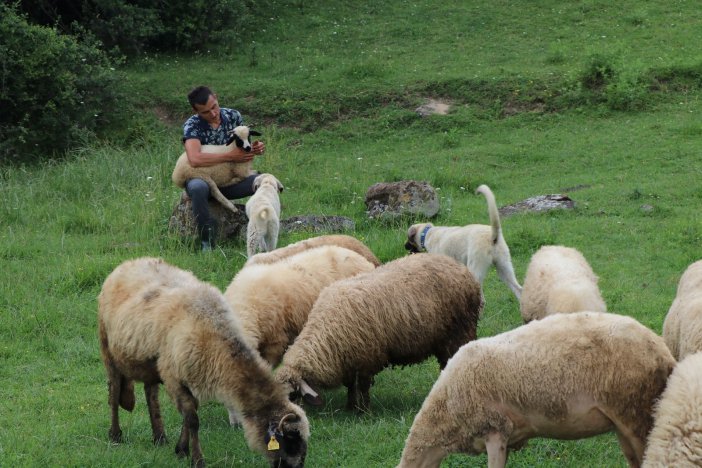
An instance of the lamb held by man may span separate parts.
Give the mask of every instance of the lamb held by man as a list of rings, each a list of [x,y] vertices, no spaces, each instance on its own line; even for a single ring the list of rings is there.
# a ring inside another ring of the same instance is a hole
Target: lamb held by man
[[[406,249],[413,253],[421,252],[438,253],[450,256],[468,267],[481,286],[491,265],[494,265],[499,277],[510,289],[519,301],[521,294],[522,288],[516,278],[509,249],[502,232],[500,218],[494,195],[487,185],[481,185],[476,189],[476,193],[483,194],[486,199],[490,221],[490,225],[471,224],[463,226],[435,226],[431,223],[421,223],[410,226],[407,233]]]
[[[234,204],[222,194],[218,187],[222,187],[234,184],[255,173],[252,168],[253,162],[225,162],[209,166],[202,166],[194,167],[190,164],[186,152],[183,152],[178,159],[172,174],[172,182],[179,187],[184,188],[188,180],[196,178],[204,180],[209,186],[211,195],[226,208],[235,213],[239,211]],[[247,152],[252,150],[250,136],[261,136],[260,132],[251,129],[247,126],[238,126],[233,129],[230,138],[226,145],[202,145],[202,152],[218,154],[227,153],[232,149],[233,145]]]
[[[253,256],[257,251],[269,252],[276,249],[280,227],[280,214],[281,208],[279,194],[284,190],[284,186],[276,177],[271,174],[264,173],[255,177],[253,185],[254,193],[246,203],[245,208],[248,219],[247,230],[247,256]]]
[[[282,383],[293,398],[300,394],[308,403],[323,404],[318,389],[347,386],[347,408],[368,411],[370,402],[369,392],[375,375],[388,366],[418,363],[434,355],[443,369],[448,360],[461,345],[476,338],[477,323],[483,304],[480,286],[468,269],[451,258],[444,255],[422,253],[404,257],[384,264],[374,270],[332,283],[321,292],[310,313],[305,327],[286,352],[275,374],[277,380]]]
[[[582,311],[606,311],[606,305],[601,295],[598,285],[598,278],[581,252],[574,248],[554,245],[541,247],[532,257],[526,271],[520,303],[520,312],[525,323],[556,313],[566,313]]]
[[[580,439],[612,431],[616,433],[620,447],[630,467],[639,467],[643,460],[647,436],[653,425],[653,408],[675,366],[675,361],[661,337],[631,317],[601,312],[578,312],[570,314],[555,314],[498,335],[473,341],[463,346],[451,359],[440,375],[413,421],[398,468],[421,467],[439,467],[442,460],[451,453],[487,454],[489,468],[505,467],[509,450],[519,450],[530,438]]]
[[[193,275],[156,258],[141,258],[122,263],[106,278],[98,299],[98,324],[101,356],[107,373],[112,420],[109,435],[111,442],[121,442],[122,432],[119,423],[119,406],[131,412],[135,406],[134,381],[143,381],[151,423],[154,443],[163,444],[166,440],[158,396],[161,382],[183,418],[182,428],[175,450],[179,457],[191,456],[191,465],[199,467],[205,464],[200,443],[198,408],[201,401],[215,399],[242,416],[243,427],[248,446],[266,456],[271,466],[302,467],[306,456],[309,425],[304,411],[289,400],[281,385],[274,380],[270,366],[247,344],[226,300],[218,289],[200,281]]]

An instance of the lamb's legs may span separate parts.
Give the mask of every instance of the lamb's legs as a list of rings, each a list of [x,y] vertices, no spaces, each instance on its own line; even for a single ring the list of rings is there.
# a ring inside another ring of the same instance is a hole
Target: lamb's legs
[[[159,384],[150,384],[144,383],[144,386],[146,401],[149,412],[152,430],[152,435],[153,443],[157,445],[161,445],[165,444],[167,440],[160,411],[159,396]]]
[[[221,192],[215,183],[210,178],[209,180],[205,179],[210,189],[211,195],[225,207],[234,213],[238,213],[238,210],[231,200],[227,199]]]
[[[189,441],[192,440],[192,447],[191,466],[204,467],[205,464],[199,440],[199,419],[197,414],[198,402],[187,387],[177,384],[172,386],[167,385],[173,398],[176,402],[179,411],[183,417],[183,423],[180,436],[177,444],[175,450],[177,456],[182,457],[187,456],[190,451],[189,446]]]
[[[344,384],[347,388],[347,398],[346,409],[351,411],[357,408],[358,397],[357,380],[358,376],[355,372],[352,380],[344,382]]]
[[[370,388],[373,382],[373,376],[359,373],[357,377],[357,382],[359,398],[358,403],[358,409],[363,412],[369,411],[370,405],[370,398],[369,394]]]
[[[108,402],[111,409],[111,425],[108,433],[110,440],[114,443],[120,443],[122,439],[122,432],[119,423],[119,408],[121,399],[123,398],[121,394],[124,387],[126,387],[123,382],[124,376],[110,363],[106,363],[106,368],[108,380]],[[133,408],[133,404],[131,408],[127,407],[130,412]]]

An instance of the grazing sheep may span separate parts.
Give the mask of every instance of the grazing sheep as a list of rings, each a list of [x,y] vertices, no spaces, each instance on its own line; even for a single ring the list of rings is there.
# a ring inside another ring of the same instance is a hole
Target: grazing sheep
[[[599,280],[582,254],[577,249],[560,246],[543,246],[533,255],[526,272],[520,303],[521,315],[525,323],[556,313],[565,313],[583,311],[593,311],[606,312],[606,306],[602,298],[597,284]]]
[[[303,329],[312,306],[322,290],[335,281],[372,270],[376,267],[357,253],[342,247],[334,246],[322,246],[293,255],[273,264],[248,265],[242,268],[229,285],[224,294],[240,324],[243,334],[252,348],[257,349],[263,359],[273,366],[279,365],[285,351]],[[237,424],[237,414],[230,411],[230,423]]]
[[[274,250],[277,245],[280,223],[280,204],[279,193],[283,192],[284,186],[276,177],[270,174],[261,174],[254,179],[253,185],[254,193],[246,203],[245,208],[248,219],[247,232],[247,255],[252,257],[258,250],[268,252]]]
[[[314,303],[322,290],[335,281],[373,270],[375,266],[358,253],[342,247],[327,245],[300,252],[275,263],[247,265],[239,271],[227,288],[224,294],[241,325],[242,330],[251,345],[273,366],[279,364],[286,349],[293,342],[304,326]]]
[[[676,296],[666,316],[663,326],[663,338],[676,359],[680,361],[688,355],[702,350],[702,259],[691,264],[682,275],[679,282]]]
[[[669,378],[665,390],[656,405],[654,416],[654,425],[649,435],[643,463],[644,468],[689,468],[702,466],[702,351],[688,356],[677,364]]]
[[[487,453],[489,468],[504,467],[509,449],[519,449],[531,438],[580,439],[614,430],[630,466],[637,467],[642,462],[647,435],[652,426],[653,407],[675,365],[675,360],[659,336],[632,318],[603,312],[579,312],[571,314],[556,314],[492,337],[480,339],[464,345],[449,362],[434,385],[415,418],[406,441],[399,467],[438,467],[447,454],[460,452],[472,454]]]
[[[486,199],[490,221],[490,226],[477,224],[471,224],[463,226],[435,226],[431,223],[421,223],[410,226],[407,233],[406,249],[412,253],[425,251],[430,253],[445,254],[455,259],[466,266],[475,276],[481,286],[491,265],[494,265],[499,277],[510,289],[519,301],[522,289],[516,278],[513,267],[510,252],[502,232],[500,218],[493,192],[487,185],[480,185],[475,192],[482,194]]]
[[[233,212],[239,212],[233,203],[222,194],[218,187],[232,185],[255,173],[252,169],[252,161],[240,163],[234,162],[225,162],[210,166],[203,166],[195,167],[191,166],[186,153],[183,152],[177,161],[172,174],[172,182],[179,187],[184,188],[188,180],[196,178],[202,179],[208,184],[212,196],[224,206]],[[260,136],[261,133],[250,129],[246,126],[236,126],[232,132],[231,138],[226,145],[203,145],[201,151],[208,153],[226,153],[235,145],[245,151],[251,151],[250,136]]]
[[[158,384],[162,383],[184,419],[176,453],[179,457],[187,456],[192,441],[192,465],[204,466],[198,432],[199,424],[197,409],[200,401],[215,399],[243,416],[243,426],[248,445],[266,455],[272,466],[304,466],[309,432],[308,421],[302,409],[289,401],[280,384],[276,383],[270,368],[243,339],[237,322],[232,319],[229,306],[223,296],[216,288],[200,281],[193,275],[155,258],[141,258],[120,264],[106,279],[98,299],[99,338],[102,358],[107,372],[112,421],[108,436],[114,442],[119,442],[122,434],[118,417],[119,405],[130,412],[134,407],[134,381],[143,381],[151,422],[154,443],[165,443],[165,435],[158,399]]]
[[[299,241],[282,248],[278,248],[270,252],[259,253],[248,258],[246,265],[276,262],[290,256],[309,249],[325,245],[334,245],[346,248],[356,252],[364,257],[375,266],[382,264],[369,248],[359,240],[354,237],[347,235],[337,234],[335,235],[323,235]]]
[[[370,272],[336,282],[324,289],[315,303],[303,330],[284,355],[282,365],[276,370],[276,379],[285,385],[290,394],[301,394],[308,402],[319,401],[317,393],[312,387],[333,388],[344,384],[348,389],[347,408],[368,409],[370,388],[374,375],[389,365],[406,365],[420,362],[434,354],[442,368],[457,349],[463,344],[476,338],[477,321],[483,305],[480,286],[468,269],[449,257],[437,254],[416,254],[389,262]]]

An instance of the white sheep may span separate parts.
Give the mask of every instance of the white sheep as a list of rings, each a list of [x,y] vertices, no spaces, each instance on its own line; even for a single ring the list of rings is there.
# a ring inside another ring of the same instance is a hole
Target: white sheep
[[[255,173],[252,168],[253,161],[243,162],[225,162],[209,166],[192,167],[185,152],[183,152],[178,159],[172,174],[172,182],[179,187],[184,188],[188,180],[196,178],[202,179],[208,184],[212,196],[224,206],[233,212],[239,212],[234,204],[222,194],[218,187],[232,185]],[[260,132],[250,130],[248,126],[238,126],[233,129],[231,137],[226,145],[202,145],[201,152],[219,154],[228,152],[235,146],[250,152],[252,148],[250,140],[250,136],[261,136]]]
[[[353,236],[340,234],[332,234],[318,236],[302,240],[270,252],[264,252],[256,254],[248,258],[246,265],[250,265],[264,263],[273,263],[306,250],[325,245],[334,245],[346,248],[356,252],[364,257],[375,266],[379,266],[381,262],[365,244]]]
[[[301,394],[309,403],[320,404],[320,399],[314,387],[331,388],[343,385],[348,388],[347,408],[367,410],[369,405],[369,391],[374,375],[389,365],[406,365],[420,362],[432,355],[436,356],[441,368],[461,345],[476,338],[477,321],[483,305],[480,285],[467,268],[448,256],[424,253],[407,256],[384,264],[372,271],[333,283],[322,291],[310,312],[307,323],[300,334],[284,355],[283,362],[276,372],[276,379],[284,384],[291,395]]]
[[[509,449],[519,449],[531,438],[580,439],[614,430],[630,466],[638,467],[643,459],[646,437],[652,426],[653,407],[675,365],[675,360],[660,337],[631,317],[601,312],[579,312],[570,314],[555,314],[498,335],[473,341],[463,346],[451,359],[440,375],[415,418],[406,441],[399,467],[438,467],[447,454],[460,452],[472,454],[487,453],[489,468],[497,468],[505,465]]]
[[[691,264],[680,278],[676,296],[666,316],[663,326],[663,336],[666,343],[677,360],[681,360],[688,355],[702,350],[702,259]]]
[[[375,266],[357,253],[342,247],[329,245],[307,250],[274,263],[249,265],[240,270],[227,288],[224,294],[241,326],[243,334],[252,348],[256,349],[264,359],[274,367],[279,364],[285,351],[299,334],[303,328],[314,303],[322,290],[335,281],[373,270]],[[236,424],[238,419],[236,412],[230,411],[230,424]]]
[[[541,247],[532,257],[525,276],[520,303],[520,311],[524,322],[536,320],[555,313],[565,313],[581,311],[595,311],[606,312],[606,306],[598,287],[598,278],[582,254],[574,248],[553,245]]]
[[[255,177],[253,185],[254,193],[246,203],[245,210],[248,218],[247,231],[247,256],[252,256],[258,251],[270,252],[276,248],[280,226],[280,213],[281,209],[279,195],[284,190],[284,186],[276,177],[271,174],[264,173]]]
[[[197,409],[200,401],[214,399],[243,416],[243,426],[248,445],[266,455],[272,466],[303,466],[309,437],[309,425],[303,410],[289,401],[281,386],[274,380],[270,367],[242,338],[238,323],[231,317],[231,309],[219,290],[198,280],[195,276],[155,258],[142,258],[122,263],[106,278],[98,299],[99,334],[101,354],[107,373],[112,422],[108,435],[113,442],[120,442],[122,433],[118,420],[119,405],[130,412],[134,407],[134,381],[143,381],[151,422],[154,443],[165,443],[165,434],[158,401],[158,385],[162,383],[184,419],[176,453],[180,458],[187,455],[192,441],[192,465],[203,466],[204,462],[198,434],[199,424]]]
[[[669,378],[665,390],[656,405],[654,416],[654,425],[649,435],[643,463],[643,468],[690,468],[702,466],[702,351],[689,355],[677,364]]]

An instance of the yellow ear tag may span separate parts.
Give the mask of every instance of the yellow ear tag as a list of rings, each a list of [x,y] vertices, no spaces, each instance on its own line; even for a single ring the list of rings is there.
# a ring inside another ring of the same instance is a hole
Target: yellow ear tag
[[[268,443],[267,447],[269,451],[271,451],[278,450],[280,447],[279,442],[276,440],[275,435],[271,435],[271,437]]]

